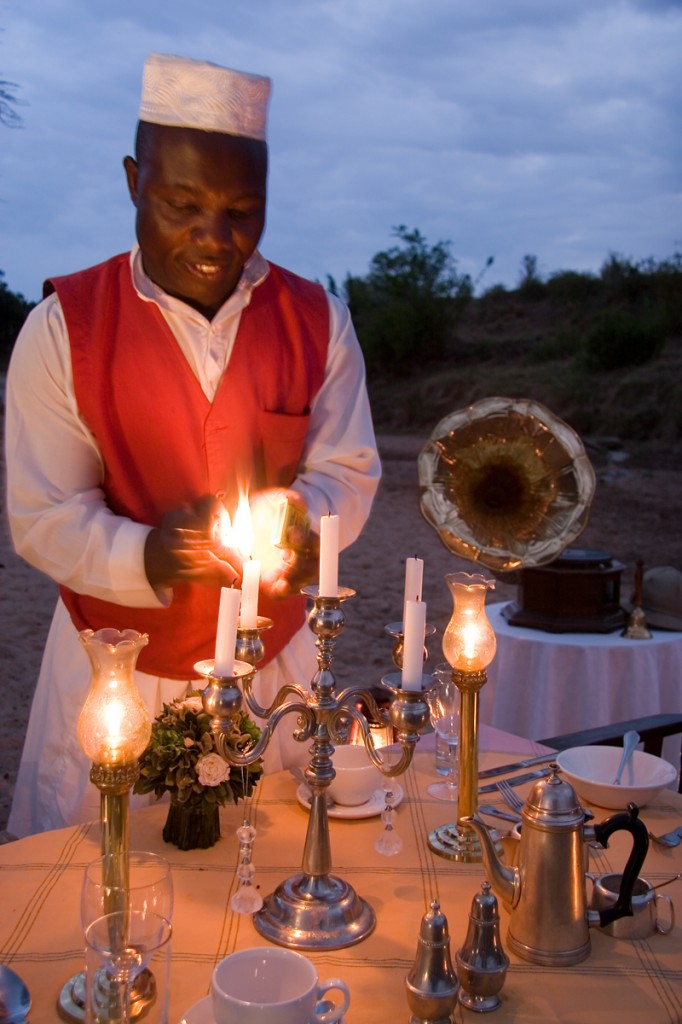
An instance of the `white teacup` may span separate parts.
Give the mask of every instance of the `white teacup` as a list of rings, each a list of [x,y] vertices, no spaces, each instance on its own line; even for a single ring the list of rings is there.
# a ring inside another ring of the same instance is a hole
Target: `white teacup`
[[[349,744],[336,747],[332,759],[336,775],[329,787],[329,794],[335,803],[347,806],[357,806],[367,802],[382,783],[382,777],[379,771],[370,761],[364,745]]]
[[[635,882],[632,897],[632,915],[617,919],[602,928],[604,932],[617,938],[630,939],[639,939],[649,937],[656,933],[667,934],[673,929],[675,921],[674,906],[670,897],[665,894],[656,893],[650,882],[639,876]],[[617,901],[622,878],[621,874],[612,873],[596,877],[589,873],[587,877],[593,882],[591,908],[600,911],[615,905]],[[668,920],[662,920],[658,915],[659,904],[667,906]]]
[[[334,1024],[342,1019],[350,1003],[349,990],[342,980],[335,978],[320,982],[313,964],[304,956],[292,950],[282,948],[258,947],[234,953],[218,963],[214,970],[211,985],[212,1008],[216,1024]],[[331,990],[338,990],[343,997],[340,1003],[332,1004],[328,998],[321,1003],[322,997]]]

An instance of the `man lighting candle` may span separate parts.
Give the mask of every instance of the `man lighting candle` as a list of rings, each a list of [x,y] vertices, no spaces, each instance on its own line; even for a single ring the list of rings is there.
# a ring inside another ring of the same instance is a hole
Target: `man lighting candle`
[[[124,159],[128,189],[136,212],[136,247],[97,266],[47,283],[45,299],[31,312],[13,351],[6,392],[7,507],[16,550],[61,586],[35,695],[8,830],[18,836],[98,817],[98,792],[88,783],[89,764],[75,742],[75,722],[89,685],[89,667],[77,631],[102,626],[137,629],[151,637],[138,662],[137,684],[150,713],[197,686],[194,663],[214,656],[221,586],[240,585],[242,560],[215,548],[212,531],[219,504],[213,496],[224,491],[231,516],[245,487],[255,508],[288,495],[309,514],[314,535],[261,577],[260,613],[274,619],[254,687],[260,704],[267,707],[282,683],[308,684],[316,668],[314,639],[306,624],[301,586],[318,578],[316,535],[321,515],[331,511],[340,518],[342,548],[355,540],[368,515],[380,473],[365,385],[363,361],[347,308],[321,288],[265,260],[257,248],[265,224],[267,167],[266,120],[270,80],[211,64],[156,54],[145,63],[135,154]],[[279,728],[265,755],[266,771],[307,759],[306,744],[295,744],[288,728]]]

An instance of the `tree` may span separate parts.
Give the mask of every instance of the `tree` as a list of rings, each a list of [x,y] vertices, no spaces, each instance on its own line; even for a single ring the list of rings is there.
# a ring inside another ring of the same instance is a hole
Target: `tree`
[[[20,294],[11,293],[4,280],[4,272],[0,269],[0,368],[6,368],[16,338],[23,323],[34,304],[29,302]]]
[[[376,254],[371,261],[369,274],[364,278],[348,275],[344,283],[344,294],[352,313],[369,373],[392,373],[404,376],[412,370],[417,359],[421,363],[438,358],[445,352],[456,318],[472,295],[473,289],[470,276],[457,274],[456,264],[450,253],[450,243],[441,241],[431,246],[418,229],[409,230],[403,224],[392,231],[402,244]]]

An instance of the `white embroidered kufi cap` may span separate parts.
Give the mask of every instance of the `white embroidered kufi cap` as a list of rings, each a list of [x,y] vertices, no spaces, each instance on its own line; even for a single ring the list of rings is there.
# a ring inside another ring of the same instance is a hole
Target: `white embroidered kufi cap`
[[[193,128],[265,140],[267,108],[271,87],[271,79],[192,59],[155,53],[150,55],[145,63],[139,116],[140,120],[162,125]]]

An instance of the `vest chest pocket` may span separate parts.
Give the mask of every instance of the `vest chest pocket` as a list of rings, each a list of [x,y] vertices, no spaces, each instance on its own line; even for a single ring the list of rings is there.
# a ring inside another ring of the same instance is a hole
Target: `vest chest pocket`
[[[261,454],[266,486],[290,486],[294,479],[299,465],[307,434],[310,418],[310,414],[292,415],[260,411]]]

